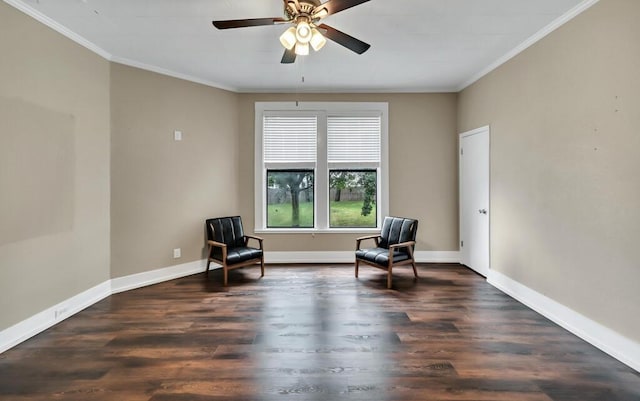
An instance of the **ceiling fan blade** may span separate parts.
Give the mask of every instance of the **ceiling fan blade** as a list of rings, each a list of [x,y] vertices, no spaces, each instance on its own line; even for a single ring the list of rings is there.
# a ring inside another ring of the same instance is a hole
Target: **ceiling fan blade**
[[[246,27],[258,26],[273,25],[279,23],[283,23],[290,22],[282,18],[277,17],[275,18],[267,18],[245,19],[233,20],[211,21],[216,28],[221,29],[239,28]]]
[[[356,53],[361,54],[368,50],[370,47],[370,45],[362,41],[340,31],[325,24],[322,24],[317,27],[325,31],[324,36],[329,39],[351,50]]]
[[[325,3],[318,5],[315,10],[313,14],[317,14],[321,10],[324,8],[327,12],[326,16],[327,15],[335,14],[346,9],[353,7],[371,0],[330,0]]]
[[[295,62],[296,58],[296,54],[294,48],[290,49],[292,50],[286,49],[285,49],[281,62],[283,64],[290,64]]]

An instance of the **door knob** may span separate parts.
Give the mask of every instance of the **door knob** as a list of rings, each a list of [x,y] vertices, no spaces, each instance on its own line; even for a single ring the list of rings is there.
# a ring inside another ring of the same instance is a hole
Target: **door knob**
[[[481,214],[485,214],[485,215],[487,214],[487,210],[485,209],[479,209],[479,213]]]

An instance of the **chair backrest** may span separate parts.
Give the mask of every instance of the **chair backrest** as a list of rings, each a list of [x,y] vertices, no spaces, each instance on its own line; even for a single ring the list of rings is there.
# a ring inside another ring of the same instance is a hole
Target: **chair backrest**
[[[206,220],[207,234],[209,240],[211,240],[226,244],[230,248],[245,246],[244,237],[244,233],[242,224],[242,220],[240,216],[213,218]]]
[[[384,219],[380,236],[381,237],[379,245],[382,248],[387,248],[392,245],[408,241],[415,241],[417,232],[418,220],[399,217],[394,217],[388,216]],[[407,248],[401,248],[400,252],[408,253]]]

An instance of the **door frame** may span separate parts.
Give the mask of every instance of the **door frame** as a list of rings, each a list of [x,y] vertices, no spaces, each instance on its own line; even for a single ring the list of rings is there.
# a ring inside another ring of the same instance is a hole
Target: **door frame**
[[[491,218],[492,214],[491,199],[491,129],[489,124],[478,128],[463,132],[458,134],[458,168],[459,212],[459,242],[458,240],[460,259],[460,263],[463,264],[463,248],[462,244],[463,224],[463,201],[462,196],[463,192],[462,167],[462,139],[474,135],[486,132],[488,136],[488,167],[488,180],[487,184],[488,202],[489,211],[488,220],[487,246],[488,264],[488,272],[491,272]],[[474,269],[468,266],[471,269],[475,271]]]

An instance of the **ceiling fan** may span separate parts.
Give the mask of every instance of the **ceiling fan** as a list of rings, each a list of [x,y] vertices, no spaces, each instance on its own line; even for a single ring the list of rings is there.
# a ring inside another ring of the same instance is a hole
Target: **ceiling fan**
[[[325,37],[359,54],[365,53],[371,45],[320,22],[323,18],[368,1],[370,0],[329,0],[322,4],[320,0],[284,0],[284,18],[279,17],[231,20],[212,21],[214,26],[219,29],[224,29],[283,24],[293,24],[280,37],[280,41],[285,48],[281,63],[287,64],[295,62],[296,56],[309,54],[310,45],[316,51],[320,50],[326,43]]]

